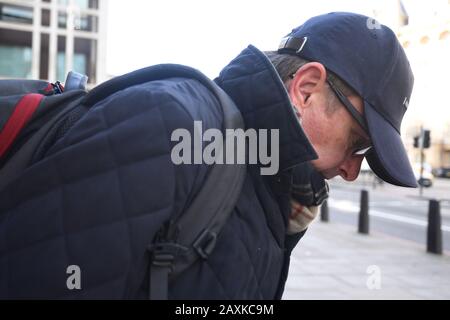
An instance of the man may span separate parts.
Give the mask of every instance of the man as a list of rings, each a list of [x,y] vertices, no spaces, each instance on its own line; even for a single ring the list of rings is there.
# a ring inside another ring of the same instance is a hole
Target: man
[[[403,115],[407,108],[413,84],[413,76],[402,48],[391,30],[380,25],[379,29],[365,27],[361,24],[366,17],[343,14],[332,14],[314,18],[292,32],[279,49],[281,53],[293,54],[308,60],[320,61],[320,63],[306,63],[299,58],[299,64],[303,64],[287,82],[289,86],[289,94],[302,119],[302,125],[320,158],[311,162],[327,179],[340,174],[344,179],[351,181],[357,177],[362,159],[365,153],[369,164],[376,174],[388,182],[399,186],[416,187],[416,182],[404,148],[400,138],[400,126]],[[317,117],[323,117],[327,112],[320,114],[310,106],[315,103],[307,100],[315,97],[319,91],[318,104],[326,106],[330,96],[338,99],[338,106],[345,106],[316,122]],[[336,129],[335,139],[324,141],[327,132]],[[347,141],[339,141],[342,136],[350,137]],[[363,28],[366,32],[357,32],[356,28]],[[334,22],[339,26],[335,30]],[[338,80],[345,80],[347,85]],[[333,72],[340,78],[334,77]]]
[[[288,270],[290,253],[317,212],[317,207],[328,192],[323,177],[328,179],[338,175],[349,181],[356,179],[362,159],[366,156],[373,170],[386,181],[398,185],[414,187],[415,181],[400,136],[400,124],[411,94],[413,78],[408,62],[393,32],[381,24],[379,29],[368,29],[367,17],[349,13],[333,13],[311,19],[285,37],[277,52],[263,53],[251,45],[225,67],[215,81],[232,99],[242,114],[246,128],[279,130],[279,171],[274,175],[260,175],[259,165],[248,165],[244,185],[234,209],[218,237],[213,252],[204,260],[199,260],[169,283],[169,299],[278,299],[282,297]],[[183,127],[193,134],[193,121],[202,121],[203,129],[220,128],[222,122],[217,101],[210,91],[193,79],[172,78],[130,87],[99,102],[47,151],[45,157],[0,193],[0,232],[3,240],[0,246],[0,297],[124,298],[146,298],[149,290],[149,255],[146,249],[163,225],[183,212],[201,188],[208,171],[208,165],[174,165],[169,156],[175,142],[170,140],[171,132]],[[68,291],[66,267],[77,265],[81,271],[81,288]]]

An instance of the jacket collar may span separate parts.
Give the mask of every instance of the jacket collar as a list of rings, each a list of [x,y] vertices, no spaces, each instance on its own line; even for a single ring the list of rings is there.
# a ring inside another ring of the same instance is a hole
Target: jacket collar
[[[214,80],[233,100],[243,115],[246,128],[263,129],[279,129],[279,170],[283,171],[306,161],[317,159],[317,155],[305,134],[298,120],[287,92],[276,70],[266,55],[255,47],[250,45],[221,71],[219,77]]]

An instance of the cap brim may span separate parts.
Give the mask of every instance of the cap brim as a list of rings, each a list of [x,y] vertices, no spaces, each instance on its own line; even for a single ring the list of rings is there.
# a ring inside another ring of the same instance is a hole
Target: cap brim
[[[378,176],[385,181],[398,186],[407,187],[417,187],[417,182],[400,135],[393,126],[378,113],[374,109],[369,103],[365,102],[365,114],[373,146],[373,149],[365,156],[370,167],[374,172]]]

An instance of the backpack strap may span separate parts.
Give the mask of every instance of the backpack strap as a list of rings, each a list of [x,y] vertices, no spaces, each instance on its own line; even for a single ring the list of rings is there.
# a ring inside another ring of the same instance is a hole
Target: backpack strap
[[[153,299],[167,299],[169,277],[175,277],[185,270],[199,259],[207,259],[214,247],[219,233],[230,215],[238,198],[245,178],[246,164],[215,164],[209,171],[203,186],[188,208],[176,221],[172,221],[168,229],[161,230],[160,234],[165,235],[155,240],[148,248],[151,254],[150,271],[150,283],[149,296]],[[38,148],[49,134],[67,116],[68,112],[81,107],[87,110],[98,102],[114,93],[132,86],[151,81],[175,77],[192,78],[197,80],[214,93],[222,108],[223,114],[223,129],[233,129],[244,128],[242,116],[232,100],[225,92],[212,81],[195,69],[175,64],[162,64],[138,70],[103,83],[95,88],[82,98],[76,99],[37,132],[29,140],[0,171],[0,191],[22,171],[32,159]],[[234,154],[238,156],[241,149],[235,146]]]
[[[246,169],[246,164],[214,164],[207,176],[201,189],[188,208],[176,221],[172,221],[167,230],[162,230],[163,237],[157,238],[148,248],[151,254],[150,271],[149,298],[161,300],[168,298],[168,287],[169,277],[174,278],[185,270],[200,258],[206,260],[214,248],[219,234],[234,208],[240,194],[245,177]],[[224,129],[244,129],[244,124],[241,114],[229,96],[218,86],[195,69],[177,66],[175,70],[171,69],[167,70],[162,69],[163,74],[173,77],[190,77],[199,81],[214,93],[222,107],[224,122]],[[242,150],[235,145],[235,155]]]
[[[63,120],[69,115],[73,125],[75,118],[75,108],[81,111],[82,107],[79,103],[86,94],[85,87],[87,77],[75,72],[70,72],[66,80],[69,85],[69,89],[64,91],[64,86],[59,82],[51,83],[41,80],[26,80],[22,79],[12,80],[0,80],[0,192],[25,169],[47,150],[44,148],[49,146],[57,137],[55,133],[63,133],[63,129],[68,130],[68,121]],[[65,124],[65,128],[58,128]]]
[[[23,171],[30,163],[35,155],[36,152],[43,143],[45,143],[47,137],[58,124],[66,117],[68,113],[76,108],[79,108],[81,99],[78,94],[75,92],[70,94],[74,96],[74,100],[66,106],[54,117],[42,126],[5,164],[0,170],[0,192]]]
[[[0,133],[0,158],[2,158],[9,149],[21,131],[25,126],[32,116],[38,107],[43,97],[44,96],[40,94],[31,93],[23,96],[19,101],[15,107],[12,113],[5,124]]]

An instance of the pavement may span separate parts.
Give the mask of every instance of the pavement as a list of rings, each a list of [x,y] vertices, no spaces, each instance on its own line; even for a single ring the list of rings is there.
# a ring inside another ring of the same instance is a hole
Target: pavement
[[[340,177],[336,177],[329,181],[330,183],[331,191],[335,187],[340,187],[352,190],[357,190],[362,188],[374,191],[378,191],[387,195],[401,196],[405,199],[415,200],[420,199],[424,200],[431,199],[436,199],[441,201],[442,203],[443,210],[449,209],[449,215],[450,213],[450,179],[438,178],[434,178],[432,187],[426,188],[422,188],[422,192],[420,192],[420,188],[405,188],[392,185],[385,183],[379,183],[379,180],[375,179],[374,175],[368,174],[360,174],[358,178],[350,183],[344,180]]]
[[[386,184],[373,188],[359,181],[350,183],[334,179],[330,184],[330,197],[328,201],[330,221],[344,223],[353,226],[357,225],[360,208],[361,189],[367,190],[369,198],[370,230],[407,240],[413,241],[421,245],[426,244],[429,210],[429,198],[442,199],[444,195],[450,196],[450,179],[441,180],[436,179],[434,186],[423,191],[425,196],[419,197],[417,189],[411,189],[392,186]],[[450,203],[441,200],[440,206],[443,249],[450,252]]]
[[[289,274],[283,298],[287,300],[309,300],[313,299],[328,300],[339,300],[358,299],[371,300],[450,299],[450,256],[447,251],[442,255],[427,253],[425,246],[414,242],[371,231],[370,235],[364,235],[357,233],[357,227],[335,222],[323,222],[317,219],[310,226],[307,232],[292,253]]]

